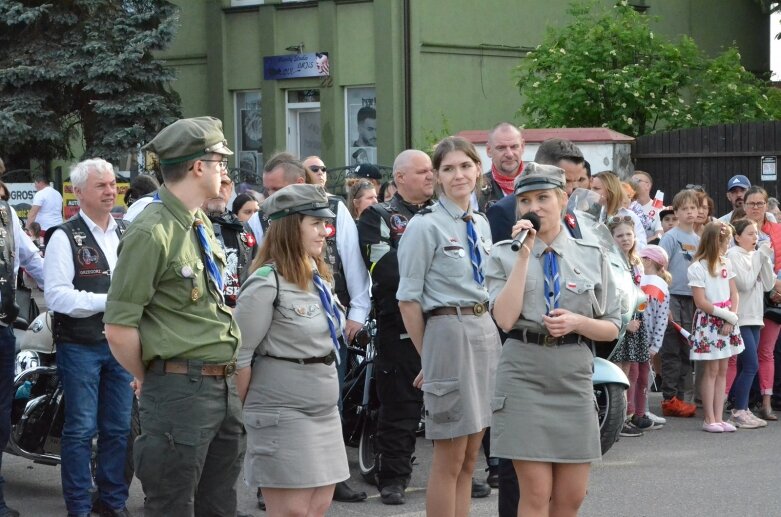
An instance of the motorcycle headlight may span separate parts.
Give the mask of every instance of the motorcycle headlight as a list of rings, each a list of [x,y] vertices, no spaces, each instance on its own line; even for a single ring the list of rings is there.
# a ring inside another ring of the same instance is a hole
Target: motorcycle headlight
[[[42,364],[40,356],[38,352],[27,350],[19,352],[16,356],[15,367],[15,375],[18,375],[26,370],[40,366]]]

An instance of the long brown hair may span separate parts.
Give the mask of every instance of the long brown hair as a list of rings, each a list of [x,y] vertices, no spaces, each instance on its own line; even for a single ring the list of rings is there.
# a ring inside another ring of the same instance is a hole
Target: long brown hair
[[[257,255],[250,267],[250,274],[265,264],[273,264],[281,276],[302,289],[307,289],[312,278],[311,257],[305,252],[302,241],[301,224],[304,216],[300,214],[293,214],[271,222],[264,236],[263,242]],[[321,256],[313,258],[320,276],[331,283],[333,279],[330,269]]]
[[[697,251],[693,259],[694,261],[705,260],[708,265],[708,272],[713,276],[717,275],[717,268],[722,262],[722,246],[732,238],[732,227],[728,224],[719,221],[715,221],[706,224],[702,233]]]
[[[624,194],[621,184],[620,178],[612,171],[601,171],[593,177],[599,178],[603,185],[606,193],[605,198],[606,204],[605,208],[608,216],[615,215],[621,207]]]

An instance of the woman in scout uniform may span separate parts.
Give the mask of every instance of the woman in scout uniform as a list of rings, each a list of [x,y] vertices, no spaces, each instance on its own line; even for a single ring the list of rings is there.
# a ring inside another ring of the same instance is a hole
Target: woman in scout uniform
[[[616,291],[609,279],[607,258],[599,247],[570,237],[561,222],[566,205],[565,173],[557,167],[530,163],[516,182],[517,209],[521,215],[532,212],[540,218],[540,229],[536,234],[528,220],[518,220],[513,229],[513,236],[524,230],[529,232],[519,251],[513,253],[510,240],[497,243],[486,265],[486,277],[490,295],[492,313],[499,327],[507,333],[497,373],[491,441],[493,455],[512,460],[519,481],[520,499],[519,515],[576,515],[586,492],[590,463],[600,458],[600,438],[592,385],[592,354],[584,339],[607,341],[617,338],[620,322],[620,308]]]
[[[470,199],[481,170],[479,158],[472,144],[460,137],[448,137],[436,146],[432,159],[440,192],[439,201],[427,209],[421,210],[409,223],[399,243],[398,256],[400,279],[397,297],[406,329],[421,356],[422,371],[414,383],[423,390],[426,410],[426,438],[436,441],[427,491],[427,515],[468,515],[470,504],[473,468],[485,428],[489,426],[491,418],[490,401],[501,342],[495,326],[487,312],[488,294],[484,283],[483,266],[490,252],[491,238],[488,222],[481,214],[472,212]]]
[[[270,515],[325,515],[330,505],[335,484],[348,478],[349,473],[337,404],[339,394],[335,361],[338,356],[338,337],[344,330],[344,315],[330,286],[331,274],[321,255],[326,236],[325,219],[336,216],[328,208],[328,200],[322,186],[295,184],[281,189],[262,204],[271,222],[258,256],[251,266],[254,271],[242,287],[234,314],[242,334],[242,346],[238,357],[237,384],[240,396],[244,401],[244,421],[247,433],[247,447],[244,470],[248,485],[261,488]],[[257,356],[250,370],[252,358],[256,352]]]

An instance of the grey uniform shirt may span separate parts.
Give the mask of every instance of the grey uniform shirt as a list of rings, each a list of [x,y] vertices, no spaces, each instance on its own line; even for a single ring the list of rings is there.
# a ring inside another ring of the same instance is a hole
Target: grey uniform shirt
[[[439,307],[470,306],[488,301],[488,291],[474,280],[468,244],[466,222],[461,219],[465,212],[444,196],[429,209],[424,209],[411,219],[400,240],[397,253],[400,279],[396,298],[401,301],[417,301],[425,313]],[[474,213],[473,217],[484,273],[492,245],[489,223],[482,214]]]
[[[621,322],[621,311],[618,292],[610,276],[610,268],[607,256],[600,247],[571,237],[563,225],[561,231],[550,246],[557,253],[560,279],[560,294],[559,307],[591,318],[610,321],[620,328]],[[543,255],[548,246],[540,240],[536,239],[528,265],[523,306],[520,317],[512,328],[547,334],[547,330],[542,321],[546,311],[544,288]],[[517,257],[517,253],[512,251],[510,239],[495,244],[493,252],[486,265],[486,281],[490,296],[491,309],[506,283]]]
[[[256,348],[259,354],[279,357],[300,359],[326,356],[334,349],[327,320],[317,291],[312,281],[305,292],[279,275],[275,275],[267,265],[255,271],[245,282],[241,288],[233,315],[241,331],[242,341],[237,361],[237,367],[249,367]],[[277,278],[279,282],[278,307],[272,308],[277,291]],[[327,288],[331,288],[327,281],[323,280]],[[343,329],[337,329],[337,335],[340,335]],[[344,323],[344,314],[340,318]]]

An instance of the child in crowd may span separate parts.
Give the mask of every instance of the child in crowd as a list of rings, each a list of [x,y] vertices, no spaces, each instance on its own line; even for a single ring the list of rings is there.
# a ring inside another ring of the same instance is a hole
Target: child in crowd
[[[697,252],[688,270],[688,278],[696,308],[691,339],[691,360],[704,361],[700,390],[704,413],[703,431],[712,433],[731,432],[736,430],[735,426],[722,420],[725,393],[727,365],[730,357],[743,351],[744,347],[738,326],[738,293],[731,263],[725,255],[732,236],[731,227],[725,223],[717,221],[705,224]]]
[[[642,322],[642,314],[636,311],[627,326],[626,333],[621,343],[614,352],[611,359],[618,364],[627,376],[630,384],[627,396],[627,411],[628,419],[620,432],[620,436],[631,437],[642,435],[644,430],[652,429],[656,425],[645,415],[646,393],[648,383],[649,361],[648,347],[643,335]],[[636,285],[639,285],[643,272],[643,266],[636,250],[636,244],[634,220],[629,216],[622,216],[618,215],[611,218],[607,223],[615,242],[625,255]]]
[[[773,252],[768,243],[763,243],[756,252],[759,231],[756,222],[745,218],[733,222],[735,245],[728,250],[727,254],[735,274],[735,281],[739,297],[738,320],[740,332],[745,348],[740,357],[741,371],[737,374],[737,357],[733,355],[729,360],[726,381],[726,394],[733,388],[734,408],[729,422],[738,428],[751,429],[767,426],[767,422],[755,416],[748,410],[749,392],[758,371],[758,357],[757,352],[760,330],[763,326],[763,302],[764,292],[773,288],[775,278],[773,271]]]
[[[668,256],[664,249],[656,245],[650,245],[639,252],[644,271],[640,286],[641,290],[647,295],[648,301],[643,316],[643,323],[644,339],[649,348],[649,355],[652,362],[661,347],[668,323],[669,305],[669,285],[672,280],[670,273],[666,269],[669,262]],[[648,400],[647,395],[645,403],[647,417],[655,423],[663,425],[666,420],[651,413],[648,408]]]
[[[669,260],[669,271],[672,277],[670,288],[670,312],[673,320],[690,332],[694,310],[691,289],[688,284],[687,271],[699,244],[699,237],[693,230],[698,214],[698,199],[695,191],[687,189],[677,193],[673,200],[673,209],[679,224],[665,233],[659,244],[667,253]],[[689,344],[682,339],[675,328],[667,326],[660,351],[663,399],[662,408],[663,416],[692,417],[696,411],[696,405],[684,401],[684,394],[691,385],[691,363],[689,357]]]

